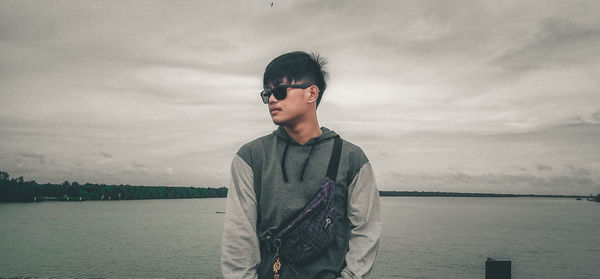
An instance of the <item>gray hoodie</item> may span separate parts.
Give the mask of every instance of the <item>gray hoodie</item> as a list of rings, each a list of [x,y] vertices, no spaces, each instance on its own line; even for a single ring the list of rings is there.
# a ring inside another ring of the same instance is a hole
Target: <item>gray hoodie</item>
[[[320,182],[325,176],[333,146],[333,138],[338,134],[322,126],[322,134],[301,145],[287,135],[282,125],[272,133],[257,139],[242,146],[234,157],[231,168],[232,177],[228,193],[222,242],[221,261],[222,272],[225,278],[272,278],[273,253],[268,251],[257,240],[269,229],[274,230],[309,202],[320,186]],[[281,279],[294,278],[362,278],[370,272],[376,255],[381,228],[380,206],[378,193],[371,165],[364,153],[358,146],[344,140],[336,184],[335,206],[338,213],[339,226],[335,240],[321,255],[308,265],[296,265],[282,262]]]

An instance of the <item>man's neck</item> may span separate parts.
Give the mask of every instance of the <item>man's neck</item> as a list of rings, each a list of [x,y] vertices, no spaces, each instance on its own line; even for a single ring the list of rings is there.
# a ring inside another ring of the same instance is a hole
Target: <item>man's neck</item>
[[[301,123],[291,126],[284,125],[284,129],[289,136],[297,142],[302,145],[309,141],[309,140],[318,136],[322,133],[318,122],[316,119],[313,121],[301,122]]]

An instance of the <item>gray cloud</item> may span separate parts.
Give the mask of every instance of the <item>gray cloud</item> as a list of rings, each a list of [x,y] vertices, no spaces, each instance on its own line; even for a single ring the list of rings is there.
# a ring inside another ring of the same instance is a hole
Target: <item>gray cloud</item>
[[[26,158],[42,159],[46,159],[46,156],[41,154],[33,153],[21,153],[17,154],[19,155]]]
[[[596,112],[592,114],[591,115],[591,119],[596,122],[600,122],[600,110]]]
[[[528,172],[528,169],[522,166],[514,165],[515,166],[511,166],[511,168],[522,172]]]
[[[511,49],[494,59],[494,63],[506,68],[506,70],[513,73],[533,70],[539,68],[547,67],[555,68],[561,66],[574,66],[583,64],[595,59],[595,54],[600,47],[600,29],[598,29],[598,22],[594,19],[587,22],[579,22],[574,21],[581,18],[574,19],[558,18],[550,18],[543,21],[541,27],[533,36],[532,40],[521,46]]]
[[[502,193],[504,182],[522,185],[522,189],[549,191],[542,184],[580,176],[597,182],[600,128],[598,67],[599,27],[597,2],[506,1],[501,4],[477,1],[385,1],[283,1],[273,8],[251,1],[235,3],[212,1],[173,3],[160,1],[141,6],[133,3],[91,2],[56,2],[0,1],[0,39],[4,51],[0,53],[0,160],[11,172],[35,174],[35,180],[60,182],[70,180],[124,184],[175,185],[226,185],[231,157],[240,145],[275,129],[258,97],[262,72],[269,60],[284,52],[298,49],[322,53],[330,62],[331,83],[318,113],[321,124],[340,132],[342,136],[362,146],[374,164],[379,183],[390,185],[399,182],[396,169],[415,186],[431,181],[446,181],[452,190],[453,180],[475,188],[479,181]],[[463,173],[466,177],[439,174],[450,169]],[[583,180],[572,184],[582,188],[593,185]],[[310,15],[311,21],[297,15]]]
[[[100,152],[99,155],[106,158],[113,158],[113,155],[107,152]]]
[[[134,161],[130,164],[134,167],[137,168],[142,168],[146,166],[145,164],[141,163],[139,163]]]
[[[35,153],[23,152],[24,153],[20,153],[16,154],[20,157],[16,158],[16,160],[17,163],[22,164],[22,158],[32,159],[37,160],[38,163],[41,164],[46,164],[48,161],[47,156],[40,154]],[[49,161],[52,163],[55,161],[51,160]]]
[[[566,164],[563,166],[573,174],[573,175],[578,176],[587,176],[591,175],[591,172],[585,168],[576,167],[570,164]]]
[[[536,165],[537,170],[542,171],[546,171],[553,170],[553,167],[552,166],[540,164],[541,165]]]
[[[384,189],[392,189],[396,188],[416,190],[435,191],[481,192],[490,192],[499,191],[503,193],[520,193],[525,194],[529,193],[546,194],[556,193],[563,194],[577,194],[586,195],[590,193],[597,193],[600,189],[600,183],[588,177],[565,175],[552,176],[547,178],[535,176],[530,174],[488,174],[474,175],[461,172],[456,172],[452,173],[439,175],[402,175],[398,174],[394,175],[398,181],[402,181],[397,185],[392,185],[381,187]]]

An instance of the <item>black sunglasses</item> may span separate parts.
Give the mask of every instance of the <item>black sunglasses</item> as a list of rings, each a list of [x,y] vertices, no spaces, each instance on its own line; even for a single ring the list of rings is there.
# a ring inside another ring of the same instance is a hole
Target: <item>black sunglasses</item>
[[[282,100],[286,98],[287,94],[287,88],[298,88],[305,89],[313,85],[311,84],[291,84],[289,85],[280,85],[273,88],[269,88],[265,89],[260,93],[262,100],[264,104],[268,104],[270,96],[273,95],[278,100]]]

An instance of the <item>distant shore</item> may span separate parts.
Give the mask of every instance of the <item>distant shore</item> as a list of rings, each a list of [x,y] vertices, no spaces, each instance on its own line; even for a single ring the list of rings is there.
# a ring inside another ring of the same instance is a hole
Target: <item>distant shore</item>
[[[554,195],[546,194],[542,195],[538,194],[510,194],[488,193],[472,193],[450,192],[422,191],[379,191],[379,195],[383,197],[450,197],[540,197],[563,198],[568,198],[593,199],[597,200],[599,196],[569,195]]]
[[[98,200],[130,200],[155,199],[209,198],[220,197],[226,197],[227,193],[227,188],[223,187],[218,188],[206,187],[181,187],[159,186],[142,186],[97,184],[72,182],[66,181],[61,184],[39,184],[35,181],[25,181],[23,177],[13,178],[6,172],[0,170],[0,202],[30,202],[53,201],[75,201]]]
[[[226,197],[228,189],[224,187],[217,188],[207,187],[188,187],[152,186],[110,185],[72,182],[66,181],[61,184],[39,184],[34,181],[25,181],[23,177],[11,178],[7,172],[0,171],[0,202],[30,202],[53,201],[75,201],[98,200],[125,200],[158,199],[206,198],[213,198]],[[379,195],[383,197],[540,197],[585,199],[593,201],[600,201],[600,194],[596,196],[570,195],[511,194],[485,193],[471,193],[424,191],[379,191]]]

